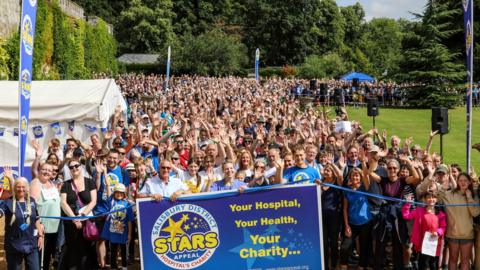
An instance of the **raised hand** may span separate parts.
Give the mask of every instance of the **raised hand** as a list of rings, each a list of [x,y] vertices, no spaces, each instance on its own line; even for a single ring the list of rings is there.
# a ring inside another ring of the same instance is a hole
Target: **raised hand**
[[[41,157],[43,153],[43,151],[38,141],[36,140],[32,140],[31,142],[32,146],[35,150],[35,153],[36,157]]]
[[[429,137],[430,136],[432,138],[437,134],[438,134],[439,131],[437,130],[433,131],[430,131]]]
[[[4,172],[4,176],[12,180],[14,180],[12,167],[10,166],[4,166],[3,170]]]

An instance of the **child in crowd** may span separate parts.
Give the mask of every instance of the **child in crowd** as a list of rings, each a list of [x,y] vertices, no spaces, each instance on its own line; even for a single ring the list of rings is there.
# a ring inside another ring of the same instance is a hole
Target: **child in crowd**
[[[404,219],[414,221],[411,237],[411,241],[416,251],[419,255],[418,264],[418,269],[421,270],[427,269],[434,270],[438,269],[438,263],[442,248],[443,237],[446,230],[446,216],[442,211],[435,207],[437,200],[437,191],[429,191],[422,196],[423,201],[426,205],[426,207],[418,207],[411,211],[411,204],[409,203],[404,204],[402,208],[402,215]],[[437,238],[437,246],[435,256],[432,256],[422,253],[422,246],[426,232],[430,232],[432,236]],[[413,202],[413,196],[409,196],[408,201]]]
[[[126,187],[120,183],[115,186],[113,196],[110,197],[108,205],[111,207],[107,211],[116,211],[109,214],[107,218],[105,226],[103,228],[101,237],[111,242],[111,250],[110,263],[111,269],[117,269],[117,262],[118,250],[120,247],[122,264],[122,270],[127,270],[127,243],[131,240],[132,227],[132,223],[134,220],[133,209],[129,207],[129,203],[126,198]]]

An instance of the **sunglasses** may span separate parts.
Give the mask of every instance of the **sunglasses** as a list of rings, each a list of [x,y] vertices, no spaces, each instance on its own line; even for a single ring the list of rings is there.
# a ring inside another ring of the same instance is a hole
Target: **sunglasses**
[[[396,170],[399,168],[395,167],[387,167],[388,170]]]
[[[119,154],[123,155],[127,154],[124,152],[119,152]]]
[[[245,143],[251,143],[253,141],[249,140],[244,140]]]
[[[179,158],[175,157],[173,158],[171,159],[173,160],[179,160]]]
[[[179,144],[184,143],[184,141],[176,141],[175,143]]]
[[[255,166],[255,168],[264,169],[265,169],[265,166]]]
[[[74,164],[76,165],[72,165],[68,166],[70,170],[73,170],[74,168],[77,169],[82,165],[78,164]]]
[[[161,169],[168,170],[170,170],[172,168],[167,166],[162,166]]]

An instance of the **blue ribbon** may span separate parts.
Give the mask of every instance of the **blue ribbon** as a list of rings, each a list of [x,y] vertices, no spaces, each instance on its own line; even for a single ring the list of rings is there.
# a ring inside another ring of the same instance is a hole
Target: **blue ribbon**
[[[333,184],[327,183],[320,183],[320,185],[341,190],[341,191],[355,193],[379,199],[401,203],[406,203],[421,206],[427,206],[427,204],[420,202],[409,201],[397,198],[385,196],[377,194],[356,190],[354,190]],[[237,190],[231,190],[231,191],[215,193],[215,192],[207,194],[201,194],[193,196],[183,197],[178,197],[177,200],[182,201],[205,200],[222,198],[234,196],[242,193]],[[118,209],[92,216],[61,217],[51,216],[39,216],[39,218],[68,220],[79,220],[92,219],[104,216],[133,207],[134,204],[129,204],[128,206]],[[244,190],[243,193],[250,193],[268,190],[276,187],[294,185],[310,181],[310,179],[304,179],[299,181],[281,184],[276,184],[268,186],[248,188]],[[480,204],[436,204],[435,207],[457,207],[480,206]],[[163,200],[167,201],[171,201],[171,197],[163,197]]]
[[[421,206],[427,206],[427,204],[420,202],[409,201],[397,198],[385,196],[377,194],[355,190],[328,183],[321,183],[322,186],[325,186],[341,190],[347,192],[349,192],[361,194],[367,196],[385,200],[403,203],[413,204]],[[451,207],[470,206],[480,206],[480,204],[436,204],[435,207]]]

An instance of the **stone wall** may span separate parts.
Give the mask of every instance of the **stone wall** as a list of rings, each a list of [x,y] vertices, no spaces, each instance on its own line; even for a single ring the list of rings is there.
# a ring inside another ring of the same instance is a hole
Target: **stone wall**
[[[19,24],[21,13],[21,0],[0,0],[0,38],[7,39],[11,33],[17,29]],[[84,13],[84,9],[77,4],[69,0],[58,0],[58,3],[61,9],[66,15],[76,19],[86,20]],[[95,25],[98,21],[98,17],[92,16],[90,22]],[[107,24],[108,29],[111,34],[113,34],[113,28],[111,24]]]
[[[0,38],[6,39],[10,36],[12,32],[16,31],[18,27],[20,19],[20,0],[0,0]]]

